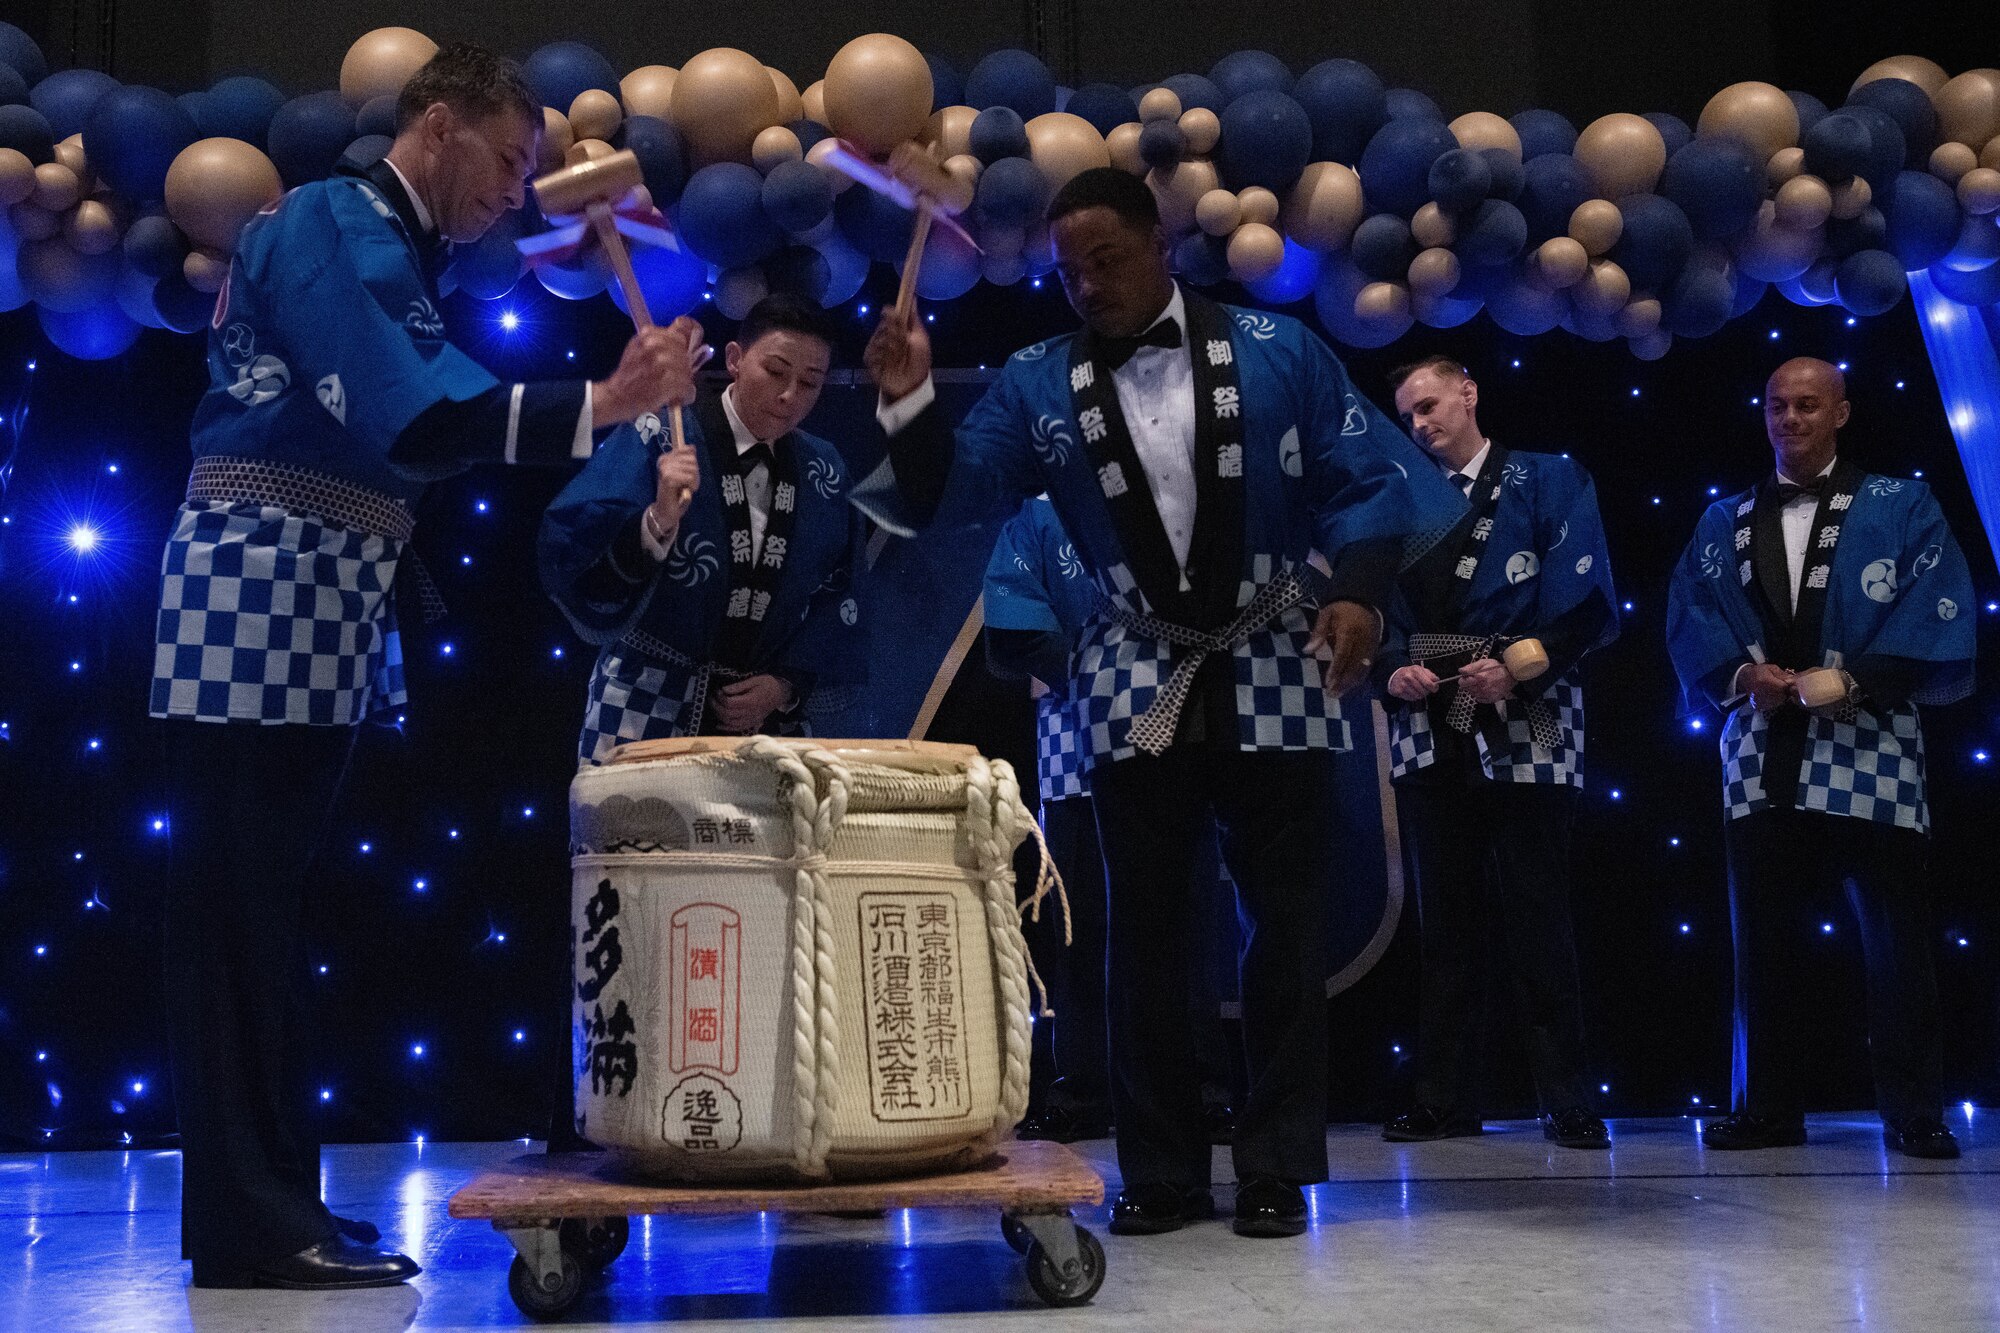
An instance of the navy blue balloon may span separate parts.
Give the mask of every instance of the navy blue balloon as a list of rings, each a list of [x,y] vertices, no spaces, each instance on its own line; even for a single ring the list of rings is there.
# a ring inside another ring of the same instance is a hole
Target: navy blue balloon
[[[287,188],[326,178],[355,136],[355,114],[338,92],[326,91],[296,98],[282,106],[273,118],[268,135],[268,153]]]
[[[1665,292],[1684,267],[1693,250],[1694,234],[1686,214],[1674,203],[1657,195],[1639,194],[1617,200],[1623,219],[1623,230],[1609,257],[1625,270],[1635,290],[1657,293]]]
[[[1792,102],[1799,118],[1801,137],[1829,113],[1829,108],[1822,100],[1810,93],[1799,91],[1790,91],[1786,94]]]
[[[1868,124],[1851,112],[1844,110],[1823,115],[1802,137],[1805,170],[1835,186],[1862,172],[1869,165],[1872,149],[1872,138]]]
[[[124,256],[132,268],[150,278],[158,279],[180,271],[189,247],[186,239],[165,215],[153,214],[136,219],[128,229],[122,243]]]
[[[1707,138],[1687,143],[1671,155],[1660,180],[1659,193],[1679,206],[1686,214],[1697,239],[1720,240],[1738,235],[1754,222],[1765,193],[1765,164],[1757,161],[1748,149],[1732,139]]]
[[[1405,220],[1389,213],[1380,213],[1364,220],[1357,228],[1350,243],[1349,252],[1353,264],[1371,279],[1379,281],[1403,281],[1407,277],[1409,265],[1419,251]]]
[[[38,44],[22,29],[11,23],[0,22],[0,63],[12,67],[30,87],[45,78],[48,72],[46,60]]]
[[[645,297],[649,311],[657,322],[665,322],[695,310],[701,303],[707,287],[707,266],[691,252],[655,246],[634,247],[631,255],[635,277]],[[630,313],[620,285],[614,282],[607,287],[615,306]]]
[[[1739,318],[1751,312],[1761,301],[1770,288],[1771,283],[1750,277],[1739,270],[1734,275],[1734,294],[1729,318]]]
[[[1942,293],[1950,299],[1971,306],[1984,306],[2000,303],[2000,263],[1970,272],[1963,272],[1944,265],[1933,266],[1929,275]]]
[[[1518,202],[1525,183],[1523,164],[1504,148],[1489,147],[1477,150],[1486,162],[1492,177],[1491,197],[1509,202]]]
[[[900,263],[908,249],[914,229],[914,215],[880,194],[865,188],[850,188],[836,197],[835,214],[840,230],[855,248],[872,259],[887,263]]]
[[[1138,120],[1137,102],[1128,91],[1114,84],[1100,82],[1083,85],[1070,98],[1065,110],[1087,121],[1102,134],[1108,134],[1116,126]]]
[[[1207,287],[1221,283],[1229,276],[1225,241],[1196,230],[1176,243],[1173,255],[1174,266],[1184,280],[1196,286]]]
[[[1974,271],[2000,261],[2000,218],[1993,215],[1967,215],[1951,250],[1939,264],[1961,271]]]
[[[678,214],[681,234],[696,256],[722,269],[735,268],[761,260],[777,250],[785,239],[765,211],[762,202],[763,178],[752,166],[726,161],[705,166],[693,174],[680,197]]]
[[[765,272],[770,292],[788,295],[819,305],[828,290],[832,276],[830,262],[822,252],[809,246],[795,245],[787,247],[765,264]]]
[[[797,233],[811,231],[830,215],[835,197],[831,184],[823,171],[815,165],[801,161],[792,161],[779,164],[765,178],[762,189],[762,201],[765,211],[778,226],[789,232]]]
[[[1662,327],[1676,336],[1693,338],[1706,337],[1718,331],[1728,320],[1736,298],[1734,277],[1721,268],[1709,264],[1689,263],[1662,297]]]
[[[1221,113],[1228,101],[1213,80],[1201,75],[1185,73],[1168,77],[1161,85],[1173,91],[1181,101],[1183,111],[1201,108]]]
[[[1288,66],[1274,54],[1259,50],[1244,50],[1224,56],[1211,70],[1209,78],[1220,90],[1226,101],[1233,101],[1251,92],[1266,91],[1287,93],[1295,82]]]
[[[965,82],[965,103],[981,110],[993,107],[1004,107],[1013,111],[1024,121],[1055,110],[1057,97],[1054,77],[1045,63],[1028,51],[1017,49],[1004,49],[987,55],[974,68]]]
[[[578,95],[588,90],[597,89],[617,95],[619,91],[618,75],[608,59],[587,44],[576,41],[559,41],[539,47],[522,65],[522,75],[543,105],[566,113]]]
[[[1515,268],[1511,263],[1479,264],[1462,262],[1460,281],[1449,294],[1454,298],[1485,303],[1513,284],[1516,278]]]
[[[932,53],[925,53],[924,57],[931,73],[933,86],[933,112],[947,106],[964,104],[965,80],[956,67],[942,57]]]
[[[135,203],[144,204],[162,199],[166,175],[176,156],[201,135],[197,125],[173,96],[155,89],[135,86],[115,88],[99,99],[83,129],[83,148],[92,170],[118,194]]]
[[[1885,215],[1880,208],[1872,205],[1863,209],[1859,215],[1850,219],[1830,219],[1825,226],[1824,253],[1835,258],[1844,258],[1861,250],[1885,248],[1888,242],[1888,229]]]
[[[1898,303],[1908,288],[1904,264],[1896,255],[1880,250],[1861,250],[1841,261],[1835,276],[1835,294],[1842,305],[1856,315],[1871,316],[1885,313]]]
[[[1312,125],[1303,108],[1285,93],[1259,89],[1237,97],[1222,111],[1219,163],[1224,184],[1235,190],[1257,185],[1282,195],[1290,190],[1311,158],[1313,139]]]
[[[23,76],[10,65],[0,64],[0,106],[29,104],[29,85]]]
[[[1466,263],[1483,266],[1504,264],[1516,258],[1525,247],[1527,231],[1525,218],[1516,206],[1503,200],[1489,199],[1479,205],[1461,220],[1454,250]]]
[[[1374,209],[1410,215],[1429,199],[1429,172],[1439,157],[1458,148],[1456,138],[1442,121],[1421,117],[1392,119],[1375,134],[1360,157],[1359,170],[1367,201]]]
[[[1579,134],[1574,124],[1558,112],[1544,109],[1530,109],[1515,114],[1508,120],[1521,139],[1523,162],[1531,162],[1548,154],[1572,154]]]
[[[1907,150],[1900,124],[1879,108],[1864,104],[1851,104],[1843,108],[1841,113],[1859,120],[1866,126],[1870,137],[1869,153],[1859,173],[1870,185],[1872,190],[1879,194],[1905,165]]]
[[[1287,238],[1284,244],[1284,256],[1278,269],[1266,277],[1246,283],[1244,288],[1261,304],[1276,306],[1287,305],[1310,297],[1317,285],[1323,265],[1319,254]]]
[[[1187,143],[1185,134],[1174,120],[1156,120],[1142,126],[1138,147],[1140,155],[1149,168],[1163,171],[1170,170],[1181,161],[1185,154]]]
[[[1529,244],[1535,245],[1567,233],[1571,217],[1577,207],[1597,195],[1590,174],[1578,160],[1566,153],[1546,153],[1528,160],[1523,167],[1523,188],[1517,203],[1527,223]]]
[[[1411,88],[1392,88],[1385,95],[1388,114],[1392,119],[1421,118],[1444,122],[1445,118],[1439,105],[1428,95]]]
[[[243,75],[225,78],[215,83],[203,97],[195,119],[203,137],[224,137],[240,139],[262,149],[266,145],[270,123],[285,100],[279,89],[260,77]],[[359,127],[361,133],[395,133],[393,113],[385,127]]]
[[[688,162],[685,148],[677,131],[660,118],[634,114],[624,119],[617,133],[618,147],[631,150],[639,162],[644,183],[656,207],[665,210],[679,200],[688,180]]]
[[[525,264],[515,242],[539,227],[539,221],[530,205],[502,215],[480,239],[472,244],[455,247],[450,270],[459,289],[478,299],[493,300],[504,296],[515,287],[525,272]]]
[[[208,93],[204,91],[192,91],[178,95],[177,101],[199,128],[208,112]]]
[[[64,312],[38,306],[36,314],[43,331],[52,343],[70,356],[83,360],[105,360],[119,355],[130,348],[140,332],[140,326],[114,301],[107,301],[80,311]]]
[[[1312,67],[1295,82],[1291,95],[1305,109],[1313,129],[1313,159],[1351,165],[1358,161],[1371,138],[1389,119],[1384,85],[1371,69],[1351,59],[1330,59]]]
[[[1038,219],[1047,205],[1047,182],[1038,168],[1026,158],[1006,158],[995,163],[982,173],[975,187],[974,205],[981,222],[998,227],[1024,227]]]
[[[184,334],[193,333],[206,328],[212,319],[217,301],[216,295],[198,292],[186,280],[182,272],[177,269],[162,276],[153,292],[153,304],[162,322],[169,330]]]
[[[32,86],[30,103],[48,119],[54,138],[59,141],[82,131],[90,113],[103,96],[120,86],[114,78],[100,71],[79,68],[57,72]]]
[[[54,137],[47,119],[31,106],[0,106],[0,146],[21,152],[35,165],[43,165],[53,160]]]
[[[1024,120],[1018,112],[1003,106],[993,106],[980,111],[969,130],[969,142],[972,154],[989,166],[1005,157],[1028,157],[1029,147]]]
[[[398,97],[393,94],[383,94],[364,103],[357,114],[356,125],[357,133],[364,135],[382,134],[392,136],[396,133]]]
[[[1953,188],[1927,172],[1901,171],[1892,179],[1887,190],[1875,196],[1887,226],[1887,248],[1909,271],[1931,266],[1950,252],[1958,238],[1962,220]]]
[[[1694,139],[1694,131],[1683,119],[1670,113],[1658,112],[1644,113],[1643,118],[1655,126],[1664,141],[1669,157]]]
[[[1904,165],[1915,168],[1925,166],[1938,141],[1939,123],[1930,96],[1914,83],[1899,78],[1886,78],[1873,81],[1852,92],[1848,105],[1868,106],[1886,114],[1897,123],[1905,143]]]
[[[831,130],[819,122],[803,117],[788,123],[788,127],[798,136],[803,151],[809,151],[814,145],[832,136]]]
[[[1431,197],[1444,211],[1456,214],[1470,209],[1485,200],[1492,191],[1493,179],[1490,164],[1477,149],[1456,148],[1443,154],[1432,164],[1428,176],[1428,185]]]
[[[393,137],[386,135],[365,135],[358,138],[344,151],[336,164],[337,168],[349,170],[366,170],[385,158],[394,144]]]

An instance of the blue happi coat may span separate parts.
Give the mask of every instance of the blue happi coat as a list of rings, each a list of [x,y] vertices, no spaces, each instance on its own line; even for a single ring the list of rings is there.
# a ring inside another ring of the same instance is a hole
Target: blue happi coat
[[[588,690],[578,758],[600,764],[620,742],[698,734],[702,723],[697,694],[710,700],[730,677],[776,671],[820,689],[855,684],[865,675],[866,651],[858,600],[849,586],[865,520],[848,502],[848,480],[839,451],[828,440],[797,430],[778,443],[792,454],[792,493],[774,476],[772,511],[758,558],[769,558],[783,505],[797,506],[774,592],[762,603],[748,589],[748,560],[735,558],[724,493],[736,447],[717,400],[685,413],[686,438],[701,453],[703,478],[664,562],[641,556],[638,582],[604,575],[606,553],[656,496],[656,458],[666,442],[660,420],[652,415],[613,433],[546,511],[537,546],[543,585],[581,636],[600,649]],[[755,619],[754,646],[743,661],[718,661],[719,640],[733,611]],[[791,729],[774,715],[768,729]]]
[[[988,628],[1058,634],[1073,647],[1096,611],[1096,593],[1076,551],[1063,531],[1046,496],[1032,500],[1001,530],[984,579],[984,619]],[[1083,744],[1076,699],[1071,696],[1069,679],[1042,682],[1048,688],[1037,701],[1037,754],[1040,795],[1043,802],[1089,794],[1082,762]]]
[[[1825,665],[1863,674],[1870,658],[1896,659],[1915,678],[1909,701],[1882,707],[1865,700],[1852,721],[1809,715],[1792,807],[1926,831],[1929,826],[1923,744],[1917,704],[1954,702],[1971,692],[1975,649],[1973,592],[1969,569],[1928,486],[1919,481],[1845,470],[1844,463],[1820,516],[1845,513],[1837,533],[1823,525],[1809,540],[1799,588],[1802,607],[1810,590],[1824,591],[1824,613],[1816,643],[1797,660],[1781,660],[1771,647],[1782,632],[1759,593],[1756,543],[1746,537],[1759,503],[1773,503],[1765,486],[1718,501],[1706,510],[1674,573],[1669,602],[1669,647],[1691,708],[1710,703],[1728,712],[1721,740],[1726,813],[1733,819],[1771,807],[1764,768],[1770,753],[1774,717],[1730,696],[1736,668],[1744,662],[1773,660],[1796,671]]]
[[[1308,554],[1316,552],[1335,564],[1349,542],[1402,537],[1416,551],[1435,541],[1465,512],[1466,502],[1401,430],[1355,389],[1341,363],[1317,336],[1289,316],[1210,304],[1216,337],[1191,327],[1188,348],[1196,363],[1198,436],[1217,417],[1241,432],[1241,447],[1223,465],[1241,470],[1241,539],[1231,565],[1236,609],[1247,607],[1262,588],[1289,573],[1309,583]],[[1044,491],[1102,601],[1134,615],[1159,615],[1112,518],[1111,504],[1128,495],[1145,496],[1146,478],[1094,463],[1089,448],[1101,425],[1078,407],[1078,393],[1092,389],[1075,333],[1033,345],[1011,356],[998,379],[958,426],[951,482],[935,522],[977,521],[1010,515],[1028,498]],[[1314,614],[1308,605],[1294,607],[1231,649],[1240,747],[1245,750],[1349,749],[1352,741],[1338,701],[1325,695],[1320,662],[1305,652]],[[1183,650],[1132,629],[1100,610],[1084,627],[1072,665],[1086,769],[1137,753],[1128,734],[1134,719],[1149,708]],[[862,502],[888,526],[910,526],[880,472],[866,482]],[[1225,368],[1237,382],[1202,399],[1203,369]],[[1190,316],[1205,307],[1190,293]]]
[[[1517,687],[1514,696],[1475,710],[1472,735],[1483,776],[1500,781],[1556,783],[1582,787],[1586,724],[1579,666],[1582,656],[1616,640],[1618,621],[1608,548],[1591,476],[1568,456],[1500,450],[1490,451],[1473,488],[1474,511],[1416,568],[1405,575],[1386,615],[1387,631],[1375,672],[1378,682],[1412,661],[1409,642],[1413,633],[1542,638],[1552,655],[1550,672]],[[1436,762],[1435,733],[1453,687],[1446,687],[1425,707],[1384,696],[1390,724],[1392,777],[1401,779]],[[1528,711],[1532,699],[1551,711],[1560,741],[1553,746],[1537,742]],[[1419,588],[1412,581],[1427,576],[1433,585]],[[1428,617],[1419,608],[1441,608]]]

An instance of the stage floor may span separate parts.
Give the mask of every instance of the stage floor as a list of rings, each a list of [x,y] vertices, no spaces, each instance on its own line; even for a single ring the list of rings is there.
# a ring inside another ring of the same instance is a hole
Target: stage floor
[[[1333,1183],[1310,1191],[1316,1224],[1298,1240],[1241,1240],[1216,1221],[1157,1239],[1107,1236],[1103,1209],[1081,1219],[1104,1240],[1109,1276],[1091,1308],[1049,1312],[1032,1295],[990,1212],[892,1213],[882,1220],[768,1217],[635,1221],[630,1248],[566,1328],[742,1328],[768,1320],[839,1319],[842,1329],[900,1328],[919,1315],[940,1327],[1170,1330],[1280,1328],[1552,1330],[1923,1328],[1928,1333],[2000,1326],[2000,1112],[1958,1110],[1948,1120],[1968,1152],[1959,1163],[1923,1163],[1884,1154],[1873,1114],[1814,1117],[1811,1147],[1732,1155],[1703,1153],[1694,1119],[1615,1121],[1612,1153],[1563,1152],[1544,1143],[1533,1124],[1507,1123],[1482,1139],[1413,1146],[1385,1145],[1370,1126],[1330,1131]],[[477,1170],[526,1150],[513,1143],[343,1146],[326,1151],[325,1194],[338,1213],[369,1217],[427,1269],[413,1286],[337,1295],[189,1290],[177,1252],[177,1153],[149,1152],[0,1156],[0,1329],[95,1332],[470,1329],[526,1325],[503,1288],[512,1247],[486,1224],[448,1220],[444,1201]],[[1116,1187],[1109,1143],[1080,1145]]]

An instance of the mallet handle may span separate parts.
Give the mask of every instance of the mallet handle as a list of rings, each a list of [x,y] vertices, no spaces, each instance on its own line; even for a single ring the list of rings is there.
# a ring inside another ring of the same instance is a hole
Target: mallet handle
[[[610,205],[600,201],[589,205],[587,216],[612,265],[616,277],[626,297],[628,308],[636,328],[643,331],[655,325]],[[686,447],[682,410],[678,406],[669,411],[669,435],[673,448]],[[681,502],[686,503],[690,493],[683,490]]]
[[[903,270],[895,310],[899,322],[908,318],[914,303],[917,279],[924,249],[933,219],[933,208],[928,198],[922,198],[919,204],[911,243]]]

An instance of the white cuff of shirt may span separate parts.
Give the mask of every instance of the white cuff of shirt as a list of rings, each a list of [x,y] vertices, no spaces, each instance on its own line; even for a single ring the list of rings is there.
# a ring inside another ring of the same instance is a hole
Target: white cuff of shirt
[[[877,419],[885,434],[893,436],[908,426],[915,418],[935,401],[934,383],[928,376],[923,384],[904,397],[891,404],[878,400]]]
[[[641,512],[641,530],[642,544],[655,562],[664,561],[670,553],[675,530],[668,531],[664,542],[656,537],[653,522],[650,517],[650,508]]]
[[[588,460],[594,452],[594,409],[593,404],[594,386],[586,383],[584,398],[571,448],[571,457],[581,460]],[[518,413],[521,391],[521,386],[516,385],[514,413]]]
[[[1730,697],[1722,702],[1724,712],[1734,708],[1748,693],[1742,686],[1742,676],[1755,662],[1746,662],[1731,676]]]

